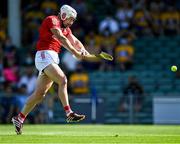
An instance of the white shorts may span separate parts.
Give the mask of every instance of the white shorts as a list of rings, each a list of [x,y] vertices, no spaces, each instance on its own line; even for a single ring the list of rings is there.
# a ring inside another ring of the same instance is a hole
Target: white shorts
[[[40,75],[44,69],[49,65],[53,63],[59,64],[59,60],[58,53],[54,52],[56,51],[48,50],[40,50],[42,51],[37,51],[35,57],[35,65],[39,72]]]

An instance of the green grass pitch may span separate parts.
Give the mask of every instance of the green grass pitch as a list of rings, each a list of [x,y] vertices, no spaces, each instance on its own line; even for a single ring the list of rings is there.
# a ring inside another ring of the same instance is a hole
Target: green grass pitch
[[[123,125],[81,125],[75,124],[69,125],[71,124],[61,125],[29,125],[25,124],[23,130],[23,135],[16,135],[14,131],[14,127],[11,125],[0,125],[0,144],[5,143],[13,144],[15,143],[20,144],[24,143],[25,144],[31,143],[36,144],[52,143],[71,144],[69,143],[76,144],[84,144],[88,143],[95,144],[106,144],[129,143],[145,143],[143,144],[160,143],[164,144],[167,143],[180,143],[180,126],[176,125],[172,126],[168,125],[169,126],[161,125]]]

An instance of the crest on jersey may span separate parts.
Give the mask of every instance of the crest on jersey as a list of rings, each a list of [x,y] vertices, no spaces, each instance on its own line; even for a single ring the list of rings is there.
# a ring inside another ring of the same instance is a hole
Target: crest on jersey
[[[58,24],[58,20],[56,18],[52,18],[52,21],[53,25],[57,25]]]

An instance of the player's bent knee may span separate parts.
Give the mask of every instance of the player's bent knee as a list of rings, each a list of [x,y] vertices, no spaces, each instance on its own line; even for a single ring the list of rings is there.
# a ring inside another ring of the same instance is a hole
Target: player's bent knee
[[[67,83],[67,78],[68,77],[64,76],[62,82],[63,85],[66,85]]]
[[[59,85],[63,86],[67,85],[67,78],[68,77],[64,76],[59,80],[59,84],[58,82]]]

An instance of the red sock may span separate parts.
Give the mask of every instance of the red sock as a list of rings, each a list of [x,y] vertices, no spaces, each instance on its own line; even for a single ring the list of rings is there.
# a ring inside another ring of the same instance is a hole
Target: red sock
[[[69,105],[68,105],[64,107],[64,109],[66,113],[67,117],[71,112],[72,114],[72,111]]]
[[[23,113],[20,112],[18,115],[18,119],[23,123],[26,117]]]

